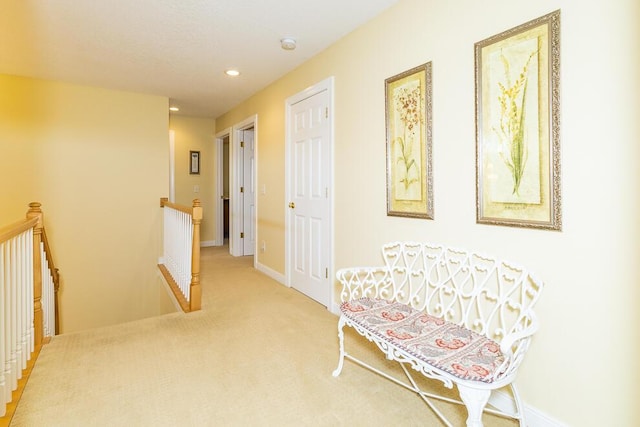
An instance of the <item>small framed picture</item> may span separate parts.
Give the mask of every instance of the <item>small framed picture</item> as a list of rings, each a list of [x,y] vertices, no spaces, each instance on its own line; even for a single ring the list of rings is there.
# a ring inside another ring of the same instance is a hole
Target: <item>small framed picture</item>
[[[200,151],[190,151],[190,166],[189,173],[192,174],[200,174]]]

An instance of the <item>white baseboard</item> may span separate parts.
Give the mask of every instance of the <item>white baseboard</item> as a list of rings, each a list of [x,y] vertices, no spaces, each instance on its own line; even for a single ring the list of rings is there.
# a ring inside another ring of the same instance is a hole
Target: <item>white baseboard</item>
[[[534,407],[524,404],[525,420],[528,427],[568,427],[567,425],[556,420]],[[508,413],[515,413],[515,401],[509,393],[499,390],[495,390],[491,395],[488,403],[501,411]]]
[[[215,240],[211,240],[209,241],[201,241],[200,246],[200,247],[204,247],[219,246]]]
[[[286,284],[286,276],[256,261],[254,265],[255,268],[278,282],[283,285],[288,287]],[[327,308],[330,312],[338,316],[340,316],[339,305],[334,302],[330,304]]]
[[[281,284],[286,286],[285,282],[286,282],[285,276],[282,274],[256,261],[254,267],[259,271],[270,277],[275,280]]]
[[[331,311],[330,312],[338,316],[340,316],[340,305],[334,302],[332,302],[330,308],[327,308]]]

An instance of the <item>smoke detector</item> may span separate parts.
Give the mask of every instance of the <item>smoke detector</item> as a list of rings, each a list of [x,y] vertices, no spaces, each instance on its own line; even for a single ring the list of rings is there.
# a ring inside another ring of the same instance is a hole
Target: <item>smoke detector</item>
[[[294,50],[296,47],[296,40],[292,38],[284,38],[282,39],[281,40],[281,45],[282,49],[287,50]]]

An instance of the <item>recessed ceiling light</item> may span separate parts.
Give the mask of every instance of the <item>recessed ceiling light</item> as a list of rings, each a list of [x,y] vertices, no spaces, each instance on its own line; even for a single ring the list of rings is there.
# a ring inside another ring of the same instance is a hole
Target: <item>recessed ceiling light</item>
[[[168,110],[175,112],[179,111],[179,108],[174,106],[172,106],[168,108],[170,109]]]
[[[229,76],[236,76],[240,75],[240,72],[237,70],[233,69],[229,69],[225,71],[225,75],[226,74]]]

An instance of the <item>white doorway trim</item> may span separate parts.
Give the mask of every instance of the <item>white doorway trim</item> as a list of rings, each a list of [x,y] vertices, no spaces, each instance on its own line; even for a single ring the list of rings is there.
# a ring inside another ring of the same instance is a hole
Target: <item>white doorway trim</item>
[[[334,77],[329,77],[290,97],[285,100],[285,205],[293,198],[291,192],[292,182],[292,160],[290,155],[292,142],[292,138],[290,130],[291,120],[291,110],[293,105],[326,90],[328,94],[329,147],[329,170],[327,171],[329,179],[329,192],[328,196],[329,216],[327,227],[329,236],[328,241],[329,250],[328,269],[329,284],[330,288],[327,309],[333,312],[337,312],[334,306],[334,267],[334,195],[334,141],[335,137],[334,122]],[[289,213],[285,213],[285,286],[292,287],[291,278],[292,259],[291,230],[292,226]]]
[[[245,130],[254,127],[255,158],[258,159],[258,118],[257,114],[245,119],[238,123],[233,125],[229,143],[230,158],[229,163],[230,206],[229,249],[232,256],[243,256],[243,246],[239,240],[239,232],[242,228],[242,223],[243,219],[238,215],[241,211],[240,200],[241,202],[239,183],[241,180],[239,162],[243,161],[239,154],[240,152],[240,140],[239,133]],[[258,215],[258,206],[256,202],[254,193],[254,203],[256,210],[254,222],[257,222]],[[257,180],[258,161],[255,162],[254,180]],[[257,231],[257,223],[252,224]],[[252,186],[256,188],[257,184],[255,181]],[[257,249],[254,246],[254,255]]]
[[[169,134],[169,165],[170,169],[169,196],[169,201],[175,204],[175,131],[170,129]]]
[[[215,150],[217,162],[217,183],[214,194],[214,208],[217,213],[216,230],[216,238],[214,242],[214,246],[222,246],[224,243],[224,181],[224,158],[223,154],[224,140],[225,137],[229,138],[232,132],[232,128],[227,128],[215,134]]]

